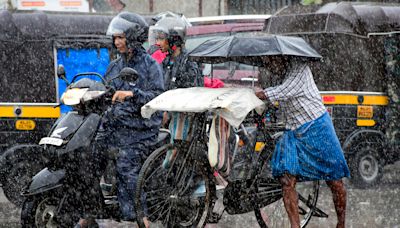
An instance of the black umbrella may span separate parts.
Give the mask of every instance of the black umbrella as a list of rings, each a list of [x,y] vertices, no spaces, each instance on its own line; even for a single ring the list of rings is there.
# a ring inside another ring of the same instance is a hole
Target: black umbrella
[[[237,36],[233,36],[211,39],[206,41],[198,46],[189,53],[192,60],[207,63],[215,63],[229,61],[235,61],[253,65],[259,65],[263,63],[258,57],[267,56],[289,56],[309,59],[312,60],[317,60],[323,57],[315,51],[305,40],[299,37],[271,35],[262,35],[264,36],[243,37]]]

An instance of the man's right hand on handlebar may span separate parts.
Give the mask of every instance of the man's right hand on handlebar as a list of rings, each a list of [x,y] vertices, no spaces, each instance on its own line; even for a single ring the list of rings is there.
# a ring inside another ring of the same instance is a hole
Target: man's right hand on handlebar
[[[112,98],[112,103],[118,102],[122,102],[128,97],[133,97],[133,95],[134,95],[132,91],[122,91],[118,90],[120,91],[116,91]]]

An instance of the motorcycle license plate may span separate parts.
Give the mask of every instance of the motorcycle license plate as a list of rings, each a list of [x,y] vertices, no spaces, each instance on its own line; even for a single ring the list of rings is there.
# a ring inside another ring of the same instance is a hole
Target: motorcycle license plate
[[[49,137],[45,137],[41,139],[39,143],[39,145],[46,144],[48,144],[58,146],[62,145],[63,141],[62,139]]]

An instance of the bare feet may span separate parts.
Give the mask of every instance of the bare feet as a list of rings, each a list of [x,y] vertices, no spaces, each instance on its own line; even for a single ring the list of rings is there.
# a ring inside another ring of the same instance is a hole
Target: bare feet
[[[347,193],[344,185],[342,180],[337,180],[335,181],[326,181],[327,185],[330,187],[332,194],[334,204],[337,215],[338,222],[337,224],[337,228],[344,228],[345,226],[346,203],[347,199]]]
[[[296,177],[288,174],[284,174],[280,179],[281,185],[282,183],[283,198],[284,204],[291,226],[291,228],[299,228],[300,226],[300,220],[298,208],[298,196],[295,187],[297,182]]]
[[[150,227],[150,223],[147,217],[144,217],[143,220],[145,227],[148,228]]]
[[[87,221],[84,219],[80,219],[78,223],[78,224],[75,225],[74,228],[82,228],[87,227]]]
[[[143,220],[143,222],[146,228],[149,228],[150,227],[150,223],[147,217],[144,217]],[[139,228],[139,226],[137,223],[135,227]]]

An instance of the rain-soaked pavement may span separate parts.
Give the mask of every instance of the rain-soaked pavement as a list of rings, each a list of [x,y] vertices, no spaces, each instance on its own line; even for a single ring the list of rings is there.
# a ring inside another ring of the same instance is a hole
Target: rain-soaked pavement
[[[348,185],[348,195],[347,218],[346,227],[353,228],[363,227],[368,228],[380,227],[389,228],[400,228],[400,161],[394,165],[388,166],[382,183],[378,187],[367,189],[355,189]],[[336,217],[329,189],[324,183],[321,187],[320,196],[318,202],[318,206],[330,216],[327,218],[319,218],[313,217],[308,226],[312,228],[327,227],[335,227]],[[19,227],[19,209],[8,202],[0,187],[0,227],[15,228]],[[219,224],[211,225],[207,225],[207,227],[235,228],[244,227],[258,227],[252,212],[247,214],[231,216],[232,215],[224,215]],[[109,220],[100,220],[100,228],[116,228],[135,227],[135,223],[119,223]],[[277,227],[289,227],[286,216],[283,212],[282,224]]]

